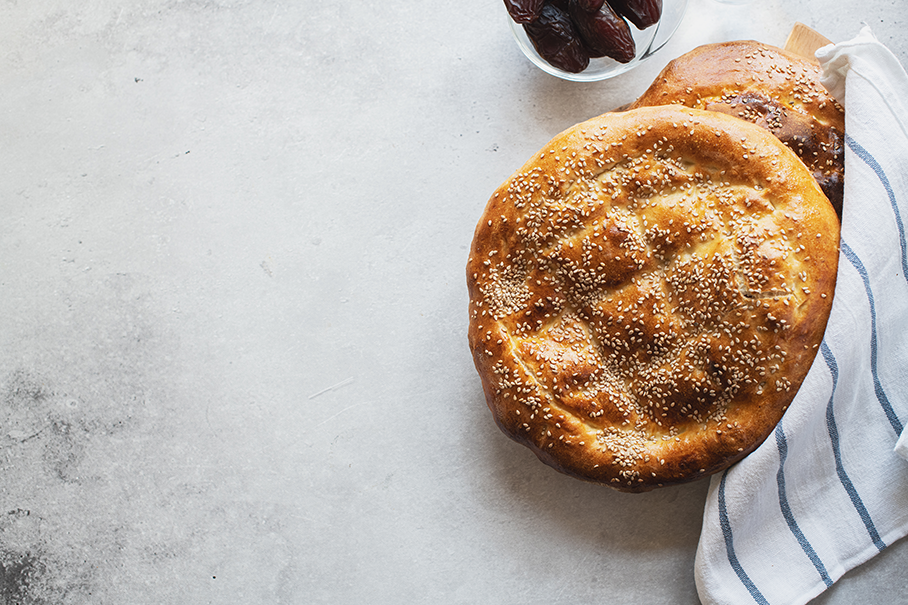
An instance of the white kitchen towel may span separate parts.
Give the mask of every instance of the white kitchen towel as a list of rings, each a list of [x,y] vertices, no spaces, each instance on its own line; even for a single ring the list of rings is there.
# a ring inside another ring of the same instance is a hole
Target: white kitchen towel
[[[865,562],[908,533],[908,432],[904,428],[908,420],[908,257],[905,224],[908,220],[908,116],[902,99],[908,99],[908,78],[896,58],[865,27],[854,40],[820,49],[816,54],[824,68],[824,82],[846,108],[844,207],[838,278],[833,306],[824,341],[799,393],[773,434],[750,456],[711,480],[695,567],[696,584],[703,605],[753,603],[775,605],[804,604],[832,585],[843,573]]]

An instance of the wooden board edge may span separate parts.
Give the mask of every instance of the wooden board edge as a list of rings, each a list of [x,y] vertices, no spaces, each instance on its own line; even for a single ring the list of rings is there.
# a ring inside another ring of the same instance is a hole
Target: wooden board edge
[[[788,51],[817,62],[815,55],[816,50],[832,43],[831,41],[821,34],[803,23],[796,22],[791,31],[783,48]]]

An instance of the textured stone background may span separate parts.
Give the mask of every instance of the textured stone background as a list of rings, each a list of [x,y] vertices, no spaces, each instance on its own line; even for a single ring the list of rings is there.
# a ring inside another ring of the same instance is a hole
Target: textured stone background
[[[490,420],[466,345],[465,252],[478,216],[493,188],[560,129],[632,100],[671,57],[705,42],[748,37],[782,45],[793,21],[804,21],[836,41],[853,37],[864,20],[906,63],[906,6],[901,0],[753,2],[742,7],[692,0],[680,33],[653,61],[613,81],[582,85],[559,81],[535,69],[511,41],[500,0],[449,3],[154,0],[72,2],[4,0],[0,5],[0,605],[221,603],[696,603],[692,572],[706,482],[634,497],[561,477],[501,435]],[[907,591],[908,548],[901,542],[819,598],[821,603],[892,603]]]

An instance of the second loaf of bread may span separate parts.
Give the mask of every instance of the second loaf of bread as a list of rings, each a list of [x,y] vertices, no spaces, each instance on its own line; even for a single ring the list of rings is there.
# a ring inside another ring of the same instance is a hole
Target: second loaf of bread
[[[672,104],[726,113],[754,123],[770,131],[798,155],[807,166],[840,216],[843,196],[844,174],[844,109],[821,84],[819,65],[802,57],[773,46],[750,40],[741,40],[700,46],[668,63],[652,84],[631,107]]]

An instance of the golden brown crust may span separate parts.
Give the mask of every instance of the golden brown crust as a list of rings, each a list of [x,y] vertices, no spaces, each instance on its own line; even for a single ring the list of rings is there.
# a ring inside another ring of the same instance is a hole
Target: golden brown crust
[[[838,220],[813,178],[793,153],[761,128],[722,114],[666,105],[604,115],[562,132],[494,193],[475,232],[467,272],[470,301],[469,341],[490,409],[502,431],[533,450],[547,464],[576,477],[633,492],[692,480],[725,468],[751,451],[765,439],[793,398],[817,351],[831,306],[838,258]]]
[[[734,115],[766,128],[797,153],[807,166],[840,216],[844,181],[844,110],[820,83],[819,65],[800,56],[766,44],[745,40],[701,46],[671,61],[648,89],[631,107],[676,104]]]

